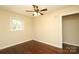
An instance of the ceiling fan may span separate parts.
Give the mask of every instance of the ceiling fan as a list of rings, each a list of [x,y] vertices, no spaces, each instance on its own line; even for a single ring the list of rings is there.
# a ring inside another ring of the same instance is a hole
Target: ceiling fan
[[[33,11],[29,10],[26,10],[26,12],[33,12],[33,16],[45,15],[41,12],[46,11],[47,11],[47,8],[40,10],[37,5],[32,5],[34,10]]]

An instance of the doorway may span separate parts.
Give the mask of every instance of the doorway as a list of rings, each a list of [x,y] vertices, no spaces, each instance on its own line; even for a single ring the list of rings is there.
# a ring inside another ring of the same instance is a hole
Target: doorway
[[[67,16],[62,16],[62,31],[63,45],[63,52],[66,53],[70,53],[68,54],[73,53],[79,53],[79,13],[75,13],[77,14],[65,15]]]

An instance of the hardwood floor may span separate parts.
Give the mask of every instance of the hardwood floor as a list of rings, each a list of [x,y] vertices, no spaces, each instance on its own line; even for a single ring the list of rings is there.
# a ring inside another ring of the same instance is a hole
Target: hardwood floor
[[[77,46],[72,45],[64,43],[63,44],[63,53],[66,54],[79,54],[79,47]]]
[[[0,54],[61,54],[62,53],[62,49],[51,46],[37,41],[32,40],[21,44],[20,44],[10,47],[7,48],[0,51]]]

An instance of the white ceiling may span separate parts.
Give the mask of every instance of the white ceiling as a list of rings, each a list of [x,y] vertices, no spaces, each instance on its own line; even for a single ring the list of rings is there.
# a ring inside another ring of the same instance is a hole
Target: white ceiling
[[[32,16],[33,13],[31,12],[25,12],[25,10],[33,10],[33,9],[32,5],[0,5],[0,8],[4,9],[18,13],[24,15],[28,16]],[[39,7],[39,9],[47,8],[48,10],[49,11],[45,11],[42,13],[46,14],[50,12],[52,12],[56,10],[61,9],[69,6],[67,5],[38,5]]]

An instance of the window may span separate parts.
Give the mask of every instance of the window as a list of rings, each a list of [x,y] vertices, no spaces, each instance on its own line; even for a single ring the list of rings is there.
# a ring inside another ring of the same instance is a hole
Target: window
[[[10,23],[11,27],[11,31],[14,31],[23,30],[23,24],[21,20],[12,19]]]

